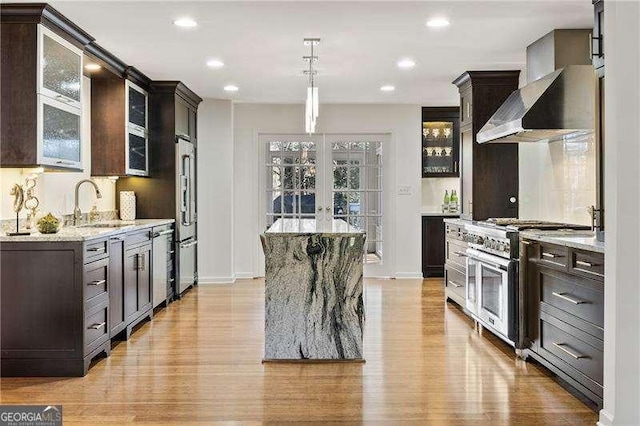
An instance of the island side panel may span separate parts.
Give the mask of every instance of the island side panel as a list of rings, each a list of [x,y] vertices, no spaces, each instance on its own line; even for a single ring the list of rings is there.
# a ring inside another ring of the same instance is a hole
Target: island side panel
[[[363,234],[267,234],[262,237],[265,254],[265,360],[361,360],[364,319],[363,280],[363,260],[365,238]]]

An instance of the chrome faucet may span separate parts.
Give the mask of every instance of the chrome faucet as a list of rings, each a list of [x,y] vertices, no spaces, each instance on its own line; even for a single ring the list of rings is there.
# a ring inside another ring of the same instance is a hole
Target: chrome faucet
[[[90,183],[95,188],[97,198],[102,198],[101,192],[95,182],[89,179],[85,179],[78,182],[75,187],[74,216],[73,222],[75,227],[77,226],[82,216],[81,208],[80,210],[79,205],[79,190],[80,186],[84,183]]]

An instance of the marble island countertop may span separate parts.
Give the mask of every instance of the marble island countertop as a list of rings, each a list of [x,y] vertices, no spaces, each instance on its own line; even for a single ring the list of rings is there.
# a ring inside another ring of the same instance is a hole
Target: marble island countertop
[[[604,253],[605,242],[597,241],[593,231],[577,230],[560,230],[554,231],[532,230],[527,230],[520,233],[521,238],[522,238],[579,249],[600,253]]]
[[[174,222],[174,219],[140,219],[133,221],[107,220],[79,226],[64,226],[57,234],[42,234],[34,230],[30,235],[20,236],[8,236],[4,231],[0,237],[0,242],[80,242],[99,238],[117,234],[124,231],[131,231],[169,224]]]
[[[337,235],[350,234],[361,234],[364,232],[340,219],[333,219],[332,222],[313,219],[277,219],[274,223],[265,233],[266,235],[273,234],[293,234],[297,235],[304,234],[333,234]]]

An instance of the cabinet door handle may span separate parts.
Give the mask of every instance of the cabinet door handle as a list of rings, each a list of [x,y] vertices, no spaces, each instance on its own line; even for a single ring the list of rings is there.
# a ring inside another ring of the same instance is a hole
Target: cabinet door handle
[[[106,325],[106,322],[102,322],[100,323],[92,324],[92,325],[87,328],[89,329],[98,330]]]
[[[550,258],[563,257],[561,256],[546,252],[543,252],[542,255],[543,257]]]
[[[565,343],[552,342],[553,345],[559,349],[572,357],[576,360],[585,358],[589,358],[588,356],[581,354],[572,352],[564,347],[568,345]]]
[[[451,280],[447,281],[456,288],[458,288],[462,287],[462,285],[455,282]]]
[[[146,255],[144,252],[140,257],[141,259],[140,266],[141,264],[140,269],[141,271],[145,271],[146,269]]]
[[[61,95],[56,95],[56,99],[61,102],[67,103],[71,103],[75,101],[65,96]]]
[[[457,173],[458,171],[458,161],[454,161],[454,172]]]
[[[576,265],[587,267],[593,267],[594,265],[588,262],[580,261],[581,260],[576,260]]]
[[[581,304],[585,304],[589,303],[588,301],[578,300],[571,298],[567,296],[563,293],[552,292],[552,295],[556,297],[569,302],[577,305]]]
[[[87,251],[92,252],[105,252],[105,248],[103,247],[91,247],[93,248],[88,248]]]
[[[88,283],[89,286],[97,286],[102,285],[106,283],[106,280],[102,279],[104,280],[99,280],[93,281]]]
[[[455,254],[455,255],[459,257],[468,257],[466,253],[458,251],[457,251],[453,253]]]

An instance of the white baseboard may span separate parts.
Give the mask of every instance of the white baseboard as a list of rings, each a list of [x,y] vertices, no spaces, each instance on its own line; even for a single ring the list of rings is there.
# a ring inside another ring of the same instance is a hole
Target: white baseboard
[[[423,274],[420,272],[416,273],[406,272],[398,272],[394,275],[396,279],[423,279]]]
[[[254,274],[250,272],[240,272],[235,274],[235,278],[238,279],[252,279],[254,278]]]
[[[198,282],[198,284],[206,285],[211,284],[231,284],[235,283],[237,277],[233,276],[231,277],[199,277]]]
[[[614,419],[612,415],[603,409],[599,411],[599,420],[597,423],[598,426],[612,426],[614,423]]]

